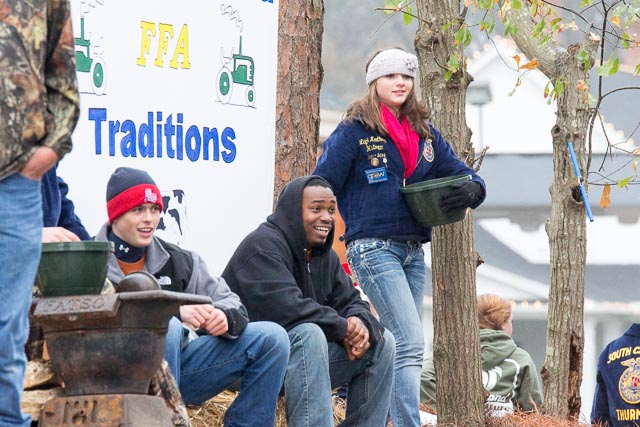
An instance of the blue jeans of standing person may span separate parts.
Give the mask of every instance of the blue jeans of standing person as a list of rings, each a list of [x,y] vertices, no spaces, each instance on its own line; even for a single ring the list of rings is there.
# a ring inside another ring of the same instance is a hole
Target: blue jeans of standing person
[[[391,401],[391,414],[394,427],[420,427],[419,400],[421,370],[424,348],[424,337],[420,318],[426,278],[426,270],[421,242],[411,242],[368,238],[351,241],[347,247],[347,257],[351,270],[355,273],[357,280],[379,315],[382,324],[393,333],[396,341],[396,356],[394,368],[394,383]]]
[[[328,342],[320,327],[311,323],[303,323],[288,331],[291,348],[291,352],[284,383],[287,424],[291,427],[334,427],[331,389],[348,383],[346,418],[339,426],[386,427],[387,421],[393,374],[393,363],[395,352],[395,342],[390,331],[385,331],[383,339],[374,348],[367,351],[361,358],[350,361],[342,343]]]
[[[224,415],[224,425],[230,427],[273,427],[277,402],[289,357],[289,343],[286,331],[280,326],[271,322],[250,322],[237,339],[229,339],[207,335],[200,336],[194,340],[187,343],[181,322],[174,316],[170,321],[167,336],[165,357],[179,385],[179,389],[186,404],[198,405],[221,392],[238,380],[241,380],[241,391]]]
[[[30,417],[21,413],[20,406],[26,362],[25,346],[29,332],[28,318],[32,291],[41,253],[42,225],[42,213],[40,187],[40,181],[29,179],[18,172],[0,181],[0,427],[29,427],[31,422]]]

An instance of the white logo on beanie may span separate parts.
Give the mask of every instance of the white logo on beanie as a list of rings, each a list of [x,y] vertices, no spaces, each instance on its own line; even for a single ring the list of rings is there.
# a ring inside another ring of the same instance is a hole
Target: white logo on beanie
[[[157,201],[157,194],[153,192],[154,191],[150,188],[145,188],[144,195],[144,203],[156,203]]]

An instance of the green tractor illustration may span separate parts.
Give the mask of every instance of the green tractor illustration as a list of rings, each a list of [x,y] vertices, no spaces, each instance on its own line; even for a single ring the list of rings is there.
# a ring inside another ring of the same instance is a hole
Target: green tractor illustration
[[[80,37],[74,39],[76,58],[76,66],[77,72],[84,73],[89,73],[92,91],[97,95],[103,95],[105,92],[105,76],[104,72],[105,68],[102,56],[102,48],[101,44],[92,46],[90,40],[85,38],[84,27],[84,17],[81,17],[80,24]]]
[[[229,103],[233,92],[236,86],[241,86],[240,90],[244,90],[244,102],[249,106],[253,106],[255,102],[254,73],[254,63],[253,58],[242,54],[242,36],[240,36],[239,47],[239,54],[234,54],[232,50],[232,56],[226,57],[221,47],[221,60],[223,66],[218,73],[216,90],[218,98],[223,104]]]

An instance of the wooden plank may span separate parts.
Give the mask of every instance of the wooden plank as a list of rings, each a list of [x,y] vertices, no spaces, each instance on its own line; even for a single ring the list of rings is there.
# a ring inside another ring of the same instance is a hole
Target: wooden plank
[[[30,390],[43,387],[44,386],[52,384],[59,385],[60,383],[51,365],[51,361],[39,360],[30,360],[27,364],[24,381],[24,390]]]
[[[45,403],[50,399],[61,395],[62,389],[59,387],[57,388],[42,390],[32,390],[24,391],[21,402],[21,410],[25,413],[31,415],[33,421],[39,421],[41,410]]]

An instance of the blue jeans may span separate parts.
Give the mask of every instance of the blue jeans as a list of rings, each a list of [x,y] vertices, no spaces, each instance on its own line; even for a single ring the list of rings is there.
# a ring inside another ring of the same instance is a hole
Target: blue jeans
[[[40,182],[29,179],[18,173],[16,173],[0,181],[0,410],[0,427],[29,427],[31,422],[30,417],[21,413],[20,406],[26,362],[25,345],[28,338],[28,314],[31,302],[31,295],[41,254],[42,224],[42,214]]]
[[[424,255],[421,242],[405,242],[392,240],[370,239],[360,239],[349,243],[347,247],[347,257],[351,270],[355,273],[357,280],[379,315],[383,325],[392,332],[396,341],[396,357],[394,367],[394,385],[391,400],[391,414],[394,427],[419,427],[419,400],[421,369],[424,349],[424,339],[420,317],[426,278]]]
[[[238,380],[241,380],[241,391],[224,415],[224,425],[230,427],[242,426],[247,427],[272,427],[274,423],[278,395],[281,388],[289,355],[289,344],[286,330],[273,322],[250,322],[238,338],[233,340],[209,335],[201,336],[185,345],[183,329],[180,321],[175,317],[170,320],[165,352],[165,357],[179,385],[179,389],[186,404],[200,404],[221,392]]]
[[[287,423],[291,427],[333,427],[331,389],[348,383],[346,418],[339,426],[386,427],[393,372],[392,368],[395,352],[395,342],[391,333],[386,330],[382,341],[368,351],[360,358],[353,361],[349,360],[346,351],[341,343],[328,342],[319,325],[305,322],[288,331],[290,342],[291,352],[284,383]]]

